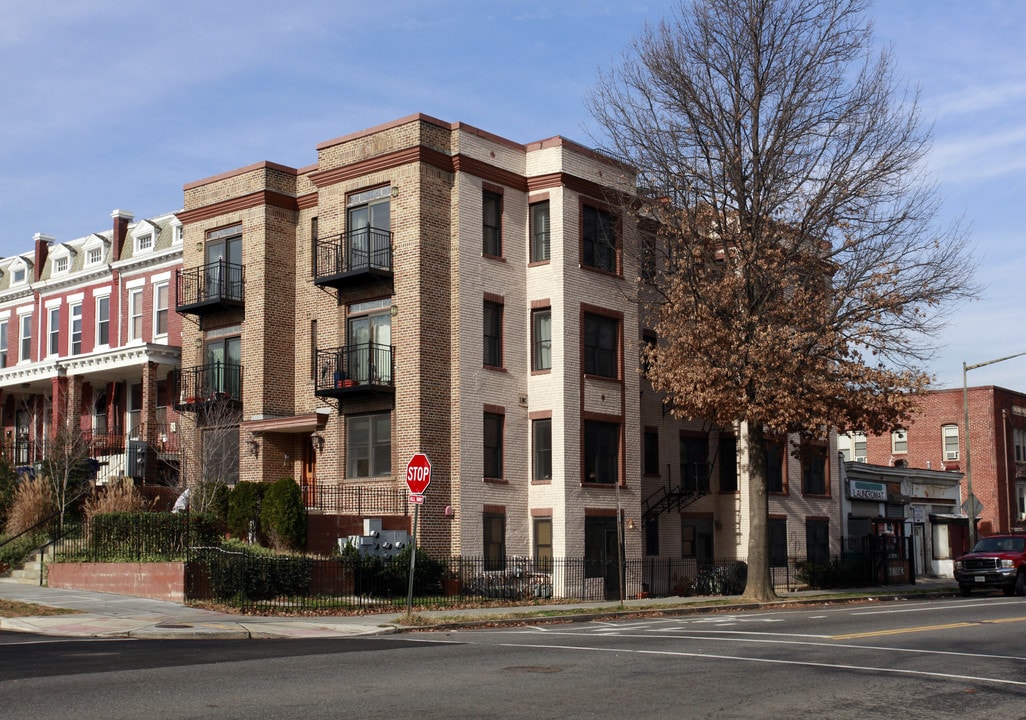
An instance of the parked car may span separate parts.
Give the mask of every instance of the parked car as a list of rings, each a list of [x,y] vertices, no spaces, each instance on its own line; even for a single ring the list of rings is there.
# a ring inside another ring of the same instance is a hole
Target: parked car
[[[977,542],[970,552],[956,559],[954,565],[954,574],[962,596],[967,596],[975,589],[1001,589],[1005,595],[1026,595],[1026,534],[1009,534],[994,535],[982,538]]]

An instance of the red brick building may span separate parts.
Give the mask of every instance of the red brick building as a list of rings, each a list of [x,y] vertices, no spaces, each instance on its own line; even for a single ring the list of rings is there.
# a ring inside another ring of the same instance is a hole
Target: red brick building
[[[63,427],[88,446],[89,456],[96,461],[98,481],[127,476],[141,482],[177,483],[177,413],[173,407],[173,389],[181,352],[181,317],[175,313],[174,276],[182,261],[182,225],[173,214],[135,221],[130,213],[114,210],[112,228],[65,242],[37,233],[32,250],[0,260],[0,425],[5,456],[17,467],[30,467],[43,458]]]
[[[969,481],[982,509],[977,507],[979,535],[1023,528],[1026,513],[1026,394],[994,386],[968,388],[969,429],[970,433],[969,454],[972,467],[966,465],[965,416],[962,389],[934,390],[925,396],[917,412],[906,428],[885,436],[843,435],[838,438],[840,450],[847,458],[874,464],[972,473],[963,480],[961,489],[962,511],[966,513]]]

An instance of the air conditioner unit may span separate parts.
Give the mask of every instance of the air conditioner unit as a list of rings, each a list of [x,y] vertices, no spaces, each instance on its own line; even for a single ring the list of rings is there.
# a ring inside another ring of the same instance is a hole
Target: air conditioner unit
[[[959,451],[945,451],[945,460],[959,460]]]
[[[855,462],[862,463],[868,463],[868,457],[866,456],[856,456],[855,458]]]

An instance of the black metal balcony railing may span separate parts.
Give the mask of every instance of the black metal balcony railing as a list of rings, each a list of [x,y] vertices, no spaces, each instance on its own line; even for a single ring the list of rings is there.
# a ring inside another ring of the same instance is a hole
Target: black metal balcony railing
[[[215,311],[230,307],[238,307],[244,304],[244,266],[220,260],[201,266],[177,271],[177,294],[176,309],[180,312],[197,314],[207,311]]]
[[[211,403],[229,401],[237,403],[241,402],[242,392],[242,365],[217,362],[180,370],[179,402],[176,407],[180,410],[197,410]]]
[[[93,458],[123,453],[125,450],[125,437],[123,433],[112,433],[83,430],[82,435],[83,442],[88,446],[88,456]]]
[[[42,458],[41,450],[42,446],[27,438],[18,437],[6,440],[0,447],[0,451],[9,464],[15,468],[31,465]]]
[[[339,286],[358,280],[361,276],[388,278],[392,277],[393,263],[392,232],[368,227],[348,231],[340,235],[317,239],[314,263],[314,273],[315,283],[322,285]]]
[[[362,343],[317,351],[317,377],[315,393],[320,396],[337,397],[345,394],[373,389],[391,389],[394,384],[394,346],[372,343]]]

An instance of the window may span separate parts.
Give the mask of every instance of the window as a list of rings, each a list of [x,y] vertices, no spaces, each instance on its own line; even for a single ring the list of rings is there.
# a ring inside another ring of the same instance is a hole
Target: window
[[[484,190],[483,195],[483,251],[484,255],[502,256],[502,194]]]
[[[129,289],[128,302],[128,312],[129,316],[128,331],[128,340],[141,340],[143,335],[143,292],[141,288]]]
[[[613,484],[618,483],[618,463],[620,451],[620,423],[590,420],[584,422],[584,483]]]
[[[829,521],[825,519],[819,519],[807,518],[806,523],[806,551],[808,563],[821,564],[829,561]]]
[[[220,485],[236,486],[239,478],[239,425],[206,428],[202,432],[203,472],[203,479],[213,487]]]
[[[535,203],[530,206],[530,235],[531,239],[530,262],[541,262],[550,260],[550,216],[549,201]]]
[[[485,301],[483,314],[484,344],[484,353],[483,362],[485,366],[496,367],[502,367],[502,345],[503,305],[495,302]]]
[[[827,495],[826,473],[827,461],[827,450],[825,446],[816,444],[803,447],[802,456],[803,460],[802,475],[802,493],[808,495]]]
[[[95,266],[101,264],[103,257],[103,246],[98,246],[87,249],[86,254],[86,266],[89,267]]]
[[[1020,520],[1026,520],[1026,483],[1016,483],[1016,490],[1018,518]]]
[[[19,361],[26,362],[31,360],[32,314],[28,313],[19,316],[20,336]]]
[[[655,278],[656,268],[656,237],[650,233],[644,233],[641,237],[641,246],[640,277],[643,282],[650,282]]]
[[[347,309],[347,346],[345,354],[345,368],[338,370],[348,372],[348,378],[360,385],[373,384],[391,384],[392,377],[391,298],[384,298],[349,305]]]
[[[53,258],[53,274],[56,275],[67,273],[69,266],[69,258],[65,256]]]
[[[6,368],[8,365],[8,321],[3,319],[0,323],[0,368]]]
[[[12,285],[24,283],[26,281],[27,273],[25,266],[20,266],[12,269],[12,274],[11,283]]]
[[[552,366],[551,349],[551,308],[532,310],[532,371],[550,370]]]
[[[60,306],[47,308],[48,324],[47,347],[47,355],[57,355],[59,351],[60,315]]]
[[[70,354],[73,355],[81,354],[82,350],[83,324],[83,311],[81,302],[70,305]]]
[[[764,447],[764,457],[767,492],[784,493],[783,472],[783,448],[779,443],[771,442],[767,442]]]
[[[892,452],[896,454],[902,454],[907,453],[907,432],[903,429],[899,429],[892,432]]]
[[[346,417],[347,439],[347,477],[352,478],[375,477],[387,476],[391,474],[391,417],[389,413]]]
[[[772,517],[768,519],[768,538],[770,567],[784,567],[788,565],[787,542],[787,523],[786,518],[776,518]]]
[[[737,439],[731,436],[721,436],[719,442],[719,492],[736,492],[738,488]]]
[[[169,287],[168,282],[154,285],[153,291],[154,295],[154,336],[168,335],[168,309]]]
[[[538,517],[533,520],[534,540],[534,557],[536,564],[536,570],[540,572],[551,572],[553,555],[553,540],[552,519]]]
[[[954,424],[951,424],[942,426],[943,457],[945,461],[952,460],[958,460],[960,456],[959,451],[959,439],[958,426]],[[1019,458],[1019,446],[1016,444],[1016,451],[1017,461]]]
[[[614,378],[618,377],[618,348],[619,321],[614,318],[585,312],[583,326],[583,340],[584,352],[583,365],[585,374]]]
[[[867,451],[867,439],[865,433],[857,432],[852,433],[838,434],[837,438],[838,446],[838,450],[843,457],[844,461],[848,462],[852,461],[864,463],[868,462]]]
[[[152,233],[147,233],[137,237],[137,250],[141,252],[151,250],[153,247],[153,237]]]
[[[310,379],[316,381],[317,379],[317,353],[318,349],[317,338],[317,319],[310,320]]]
[[[1017,428],[1013,428],[1013,440],[1015,448],[1015,460],[1018,462],[1026,462],[1026,430]]]
[[[706,436],[699,437],[683,436],[680,440],[680,476],[682,480],[682,489],[686,492],[709,492],[708,452],[708,440]]]
[[[96,344],[104,346],[109,345],[110,304],[110,300],[109,296],[96,297]]]
[[[500,571],[505,569],[505,515],[496,513],[483,513],[483,539],[484,571]]]
[[[659,477],[659,437],[658,430],[652,429],[645,429],[643,436],[643,472],[646,476]]]
[[[392,189],[389,185],[353,194],[347,198],[346,256],[348,260],[347,270],[365,270],[372,268],[390,270],[392,266],[391,247],[390,201]]]
[[[647,515],[642,518],[644,545],[644,552],[646,556],[659,556],[659,528],[658,515]]]
[[[552,423],[551,418],[540,418],[532,421],[533,472],[533,479],[537,481],[546,481],[552,479]]]
[[[583,231],[582,235],[583,251],[583,265],[592,268],[612,273],[617,272],[617,242],[615,224],[615,218],[609,213],[590,206],[585,206],[583,210]]]
[[[486,412],[483,417],[484,427],[484,478],[501,479],[503,475],[503,436],[504,416],[498,413]]]

